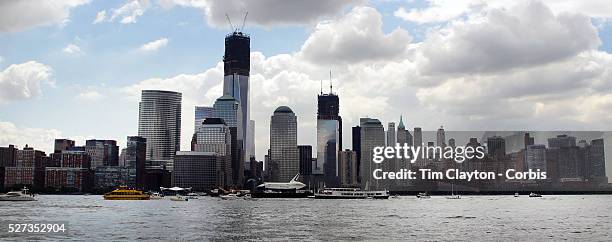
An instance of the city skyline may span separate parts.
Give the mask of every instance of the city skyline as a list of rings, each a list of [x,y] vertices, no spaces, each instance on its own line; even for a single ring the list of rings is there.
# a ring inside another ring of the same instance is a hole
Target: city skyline
[[[229,13],[235,25],[239,25],[246,10],[250,12],[244,32],[251,34],[251,87],[252,119],[256,121],[255,138],[257,159],[262,160],[269,143],[269,116],[277,106],[288,105],[299,117],[298,144],[316,144],[316,115],[314,103],[321,88],[321,79],[327,85],[329,68],[333,70],[334,91],[339,94],[344,137],[362,116],[379,118],[383,123],[396,122],[402,114],[408,131],[416,126],[432,131],[443,125],[451,130],[544,130],[610,130],[605,105],[609,100],[605,92],[610,78],[604,74],[610,59],[609,27],[604,20],[607,11],[596,12],[581,5],[571,8],[548,1],[520,2],[502,7],[495,1],[480,9],[459,9],[459,14],[444,15],[448,19],[428,20],[423,16],[436,8],[435,3],[396,3],[339,1],[320,13],[292,17],[271,15],[267,21],[257,9],[238,9]],[[136,135],[138,97],[144,88],[183,92],[181,150],[188,150],[193,126],[193,106],[211,106],[222,92],[223,70],[223,37],[229,33],[223,14],[220,20],[215,8],[204,21],[197,6],[157,6],[155,2],[140,6],[144,12],[140,15],[116,11],[125,4],[93,2],[58,10],[68,14],[60,20],[70,21],[3,26],[0,43],[14,48],[1,51],[2,86],[9,80],[27,80],[20,76],[19,70],[31,71],[34,86],[7,86],[17,94],[2,93],[0,108],[4,114],[0,119],[0,145],[14,144],[22,148],[26,143],[51,153],[53,138],[69,138],[81,143],[90,138],[116,140],[121,148],[125,147],[125,136]],[[529,24],[549,30],[539,35],[527,32],[503,32],[519,38],[516,48],[530,50],[542,41],[552,41],[551,37],[580,37],[574,46],[560,41],[545,53],[519,52],[521,60],[494,60],[491,56],[513,49],[502,42],[486,40],[497,51],[481,53],[483,59],[471,59],[461,55],[457,48],[436,53],[429,46],[450,40],[465,40],[465,47],[473,46],[470,33],[492,34],[490,28],[512,29],[509,24],[496,22],[497,15],[518,20],[519,27]],[[28,52],[22,43],[31,43],[35,36],[54,33],[49,45]],[[557,109],[575,98],[593,107]],[[459,97],[475,95],[467,100],[445,100],[439,96],[450,89]],[[440,62],[443,56],[467,60],[461,66]],[[168,24],[153,30],[155,16],[169,17]],[[363,46],[363,53],[349,53],[337,46]],[[540,25],[545,21],[567,31],[567,36]],[[139,30],[147,35],[138,37],[125,32],[113,34],[116,29]],[[370,27],[364,36],[357,35],[349,26]],[[102,33],[113,33],[105,44],[91,28]],[[171,57],[172,63],[154,61],[160,57]],[[477,104],[485,98],[495,109]],[[532,82],[536,77],[546,77],[543,85]],[[488,84],[501,80],[504,84],[494,89]],[[575,96],[577,90],[586,90],[590,96]],[[501,78],[509,71],[513,71],[512,80]],[[438,69],[431,64],[445,64],[449,69]],[[288,40],[281,45],[276,42],[279,35]],[[83,61],[82,69],[69,66]],[[341,37],[344,42],[334,42],[334,36]],[[178,26],[189,31],[171,31]],[[462,87],[478,83],[467,91]],[[342,149],[350,147],[350,142],[344,142]],[[577,24],[577,29],[568,24],[566,20]],[[447,33],[428,27],[438,26]],[[539,16],[532,20],[530,13],[535,13]],[[97,18],[103,10],[108,15]],[[110,54],[117,64],[108,61]],[[381,83],[373,89],[371,82]],[[97,120],[94,128],[89,119]],[[564,68],[568,65],[585,68]],[[420,60],[418,54],[429,58]],[[470,18],[462,19],[462,13]]]

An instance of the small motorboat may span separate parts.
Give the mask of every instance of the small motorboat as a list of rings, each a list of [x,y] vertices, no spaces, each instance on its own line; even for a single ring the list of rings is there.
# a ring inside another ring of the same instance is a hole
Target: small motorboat
[[[5,194],[0,195],[0,201],[36,201],[35,196],[34,194],[30,193],[28,189],[25,187],[20,191],[12,191]]]
[[[163,199],[164,195],[163,197],[163,194],[156,192],[155,192],[151,194],[150,197],[151,200],[158,200]]]
[[[189,199],[189,198],[179,195],[175,196],[170,196],[170,200],[173,201],[188,201]]]
[[[234,193],[229,193],[231,194],[223,195],[218,196],[223,200],[235,200],[241,198],[241,197]]]
[[[540,194],[531,192],[529,195],[529,197],[542,197],[542,195]]]
[[[198,199],[198,197],[199,195],[195,193],[188,193],[186,196],[190,199]]]
[[[422,199],[429,199],[430,197],[430,195],[429,194],[425,192],[420,192],[422,193],[417,194],[417,198]]]
[[[517,191],[514,195],[514,197],[519,197],[519,193]]]

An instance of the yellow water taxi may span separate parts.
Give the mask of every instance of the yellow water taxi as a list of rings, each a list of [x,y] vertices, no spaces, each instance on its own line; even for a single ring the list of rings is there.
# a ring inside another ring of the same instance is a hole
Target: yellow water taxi
[[[126,187],[128,186],[121,186],[116,189],[115,190],[105,194],[103,196],[105,200],[148,200],[150,199],[150,195],[144,193],[144,192],[131,188]]]

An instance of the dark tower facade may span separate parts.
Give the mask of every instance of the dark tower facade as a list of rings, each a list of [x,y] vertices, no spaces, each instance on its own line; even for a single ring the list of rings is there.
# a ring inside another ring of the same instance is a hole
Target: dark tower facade
[[[224,63],[224,75],[227,76],[235,74],[246,76],[249,76],[250,68],[250,37],[242,32],[234,32],[226,36],[225,41],[225,51],[223,59]]]
[[[340,181],[339,171],[338,154],[342,149],[342,120],[339,114],[339,96],[333,93],[330,85],[330,94],[325,94],[321,93],[318,97],[317,128],[317,163],[313,172],[316,174],[323,174],[327,186],[338,186]]]
[[[241,135],[235,138],[241,142],[239,146],[244,151],[250,150],[254,145],[251,139],[246,139],[251,136],[251,132],[249,128],[250,119],[249,88],[250,56],[250,36],[239,31],[235,31],[225,37],[225,51],[223,59],[224,63],[224,78],[223,95],[232,97],[240,104],[241,110],[241,119],[240,124],[237,128],[237,133]],[[250,158],[245,151],[240,154],[239,160],[244,164],[239,167],[249,166]]]

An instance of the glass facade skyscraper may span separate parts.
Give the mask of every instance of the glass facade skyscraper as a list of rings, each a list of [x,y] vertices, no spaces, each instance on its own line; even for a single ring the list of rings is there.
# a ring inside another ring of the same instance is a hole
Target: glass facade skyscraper
[[[317,161],[312,174],[324,174],[325,183],[330,186],[336,186],[340,184],[339,174],[338,153],[341,149],[342,145],[342,120],[339,114],[339,97],[331,92],[331,89],[329,94],[325,94],[321,93],[318,97],[317,128]]]
[[[287,182],[292,179],[295,175],[299,173],[299,157],[297,143],[297,117],[289,107],[281,106],[275,110],[270,123],[270,170],[270,181],[283,182]]]
[[[229,128],[231,136],[231,149],[230,153],[231,159],[231,170],[232,181],[234,186],[242,186],[244,175],[244,158],[245,154],[244,145],[244,131],[241,127],[243,121],[242,116],[243,114],[240,103],[233,97],[229,95],[225,95],[217,99],[213,107],[213,117],[222,119]]]
[[[149,160],[163,161],[171,170],[174,156],[176,151],[180,150],[181,124],[181,108],[182,94],[177,92],[156,90],[143,90],[139,107],[139,117],[138,136],[142,137],[146,139],[146,159]]]

